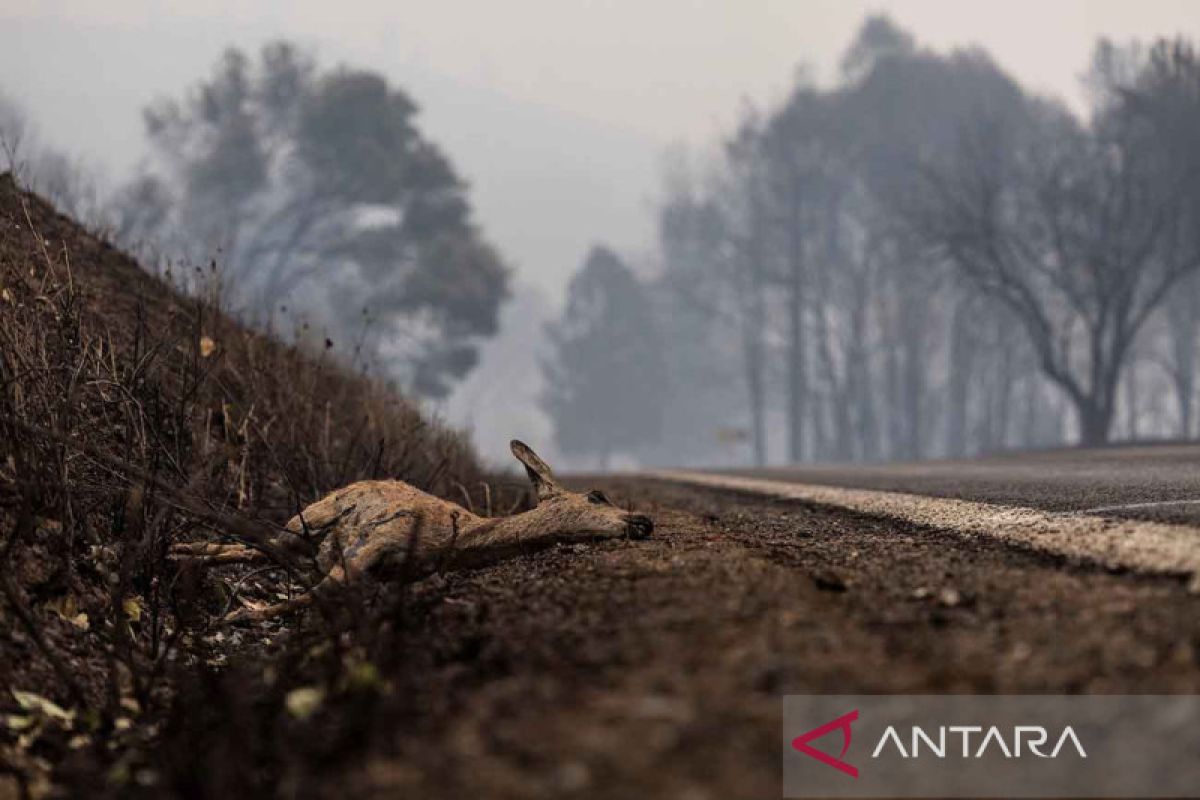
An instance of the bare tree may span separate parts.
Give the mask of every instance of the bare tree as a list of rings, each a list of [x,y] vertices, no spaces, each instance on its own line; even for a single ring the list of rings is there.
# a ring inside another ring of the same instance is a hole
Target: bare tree
[[[824,118],[821,94],[811,87],[799,86],[787,105],[774,116],[760,138],[761,158],[766,158],[771,220],[779,255],[779,267],[774,277],[785,293],[788,456],[791,462],[805,460],[805,437],[806,405],[809,395],[807,358],[806,325],[810,242],[813,220],[820,215],[821,192],[824,188],[820,168],[822,149],[831,140],[822,134]]]
[[[25,110],[14,100],[4,93],[0,92],[0,152],[5,160],[5,169],[20,177],[22,162],[22,146],[29,131],[29,121]]]
[[[736,190],[727,196],[737,207],[729,210],[731,250],[726,265],[732,269],[737,324],[742,345],[744,374],[752,424],[752,439],[755,462],[760,465],[766,463],[766,390],[767,378],[765,333],[767,324],[767,264],[766,241],[767,212],[765,207],[763,166],[757,152],[757,132],[752,121],[746,121],[735,139],[727,143],[726,154],[730,178]]]
[[[1115,412],[1117,384],[1139,331],[1180,279],[1200,268],[1200,253],[1185,234],[1182,197],[1187,185],[1182,175],[1167,181],[1154,154],[1141,147],[1137,121],[1120,112],[1100,113],[1086,126],[1062,108],[1043,102],[1031,102],[1026,125],[983,119],[963,134],[961,149],[949,163],[930,165],[925,172],[928,201],[913,218],[919,231],[984,293],[1007,306],[1022,323],[1046,376],[1066,394],[1077,411],[1081,442],[1095,444],[1107,441]]]
[[[1200,74],[1194,47],[1180,41],[1119,48],[1101,42],[1089,75],[1093,107],[1086,117],[1029,95],[977,47],[944,54],[930,52],[883,17],[872,17],[846,54],[841,85],[828,91],[803,83],[783,102],[738,128],[719,161],[720,184],[683,200],[672,198],[659,218],[687,234],[662,237],[666,284],[700,310],[685,338],[692,341],[738,341],[757,458],[765,458],[767,440],[781,443],[788,460],[918,458],[1062,443],[1074,425],[1086,445],[1115,436],[1192,435],[1200,380]]]
[[[1195,145],[1200,133],[1200,56],[1192,43],[1180,39],[1159,41],[1147,49],[1135,45],[1119,48],[1104,40],[1097,47],[1094,87],[1101,101],[1120,107],[1146,124],[1144,147],[1160,154],[1165,181],[1168,185],[1179,175],[1193,177],[1185,183],[1183,197],[1185,235],[1200,239],[1200,182],[1194,178],[1200,173],[1200,149]],[[1193,435],[1193,413],[1197,384],[1198,339],[1200,335],[1200,280],[1192,275],[1171,292],[1165,305],[1165,350],[1161,358],[1170,378],[1177,410],[1177,435],[1187,438]]]
[[[718,376],[726,373],[739,383],[738,411],[717,434],[730,442],[747,441],[753,463],[766,464],[767,452],[768,361],[767,356],[768,297],[768,267],[766,171],[760,148],[761,123],[753,111],[747,111],[736,133],[726,141],[706,180],[699,183],[684,165],[676,164],[667,181],[665,201],[659,213],[659,237],[664,269],[659,284],[677,311],[672,316],[674,357],[668,361],[677,372],[691,364],[692,395],[685,400],[690,410],[700,405],[697,397],[726,401]],[[722,420],[709,418],[704,424],[719,424]]]

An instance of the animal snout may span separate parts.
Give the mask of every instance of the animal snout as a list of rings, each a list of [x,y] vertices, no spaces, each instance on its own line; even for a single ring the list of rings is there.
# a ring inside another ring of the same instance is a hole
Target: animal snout
[[[639,514],[630,514],[626,516],[627,529],[629,537],[635,539],[644,539],[650,536],[654,527],[652,519],[648,516]]]

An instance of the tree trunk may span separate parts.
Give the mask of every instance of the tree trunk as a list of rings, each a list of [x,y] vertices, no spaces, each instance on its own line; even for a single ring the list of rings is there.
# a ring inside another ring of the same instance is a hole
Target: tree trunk
[[[1038,385],[1031,375],[1026,371],[1022,384],[1023,410],[1022,416],[1023,420],[1020,446],[1027,448],[1037,446],[1040,442],[1038,426],[1039,409],[1038,396]]]
[[[868,296],[865,286],[860,285],[852,311],[852,335],[847,366],[849,385],[848,389],[851,400],[855,405],[855,429],[859,442],[855,450],[856,456],[863,460],[874,460],[879,452],[879,435],[872,389],[872,379],[866,339],[867,335]]]
[[[1193,406],[1196,388],[1197,340],[1200,335],[1200,288],[1195,279],[1185,282],[1180,288],[1179,293],[1168,301],[1168,333],[1172,358],[1171,373],[1178,414],[1177,435],[1186,440],[1193,435]]]
[[[1136,362],[1130,364],[1125,381],[1125,403],[1127,436],[1130,441],[1136,441],[1139,435],[1138,424],[1138,395]]]
[[[897,344],[894,335],[894,327],[889,323],[887,340],[882,343],[885,349],[884,361],[885,401],[883,405],[887,435],[887,451],[889,459],[898,460],[902,455],[902,438],[900,424],[903,417],[898,408],[901,395],[900,369]]]
[[[794,200],[789,229],[788,299],[789,317],[788,360],[788,385],[789,459],[793,464],[804,460],[805,362],[803,319],[804,312],[803,295],[803,259],[798,200]]]
[[[755,466],[766,466],[765,395],[763,372],[763,350],[761,342],[760,320],[745,320],[748,330],[744,333],[745,345],[745,374],[750,412],[751,424],[752,452]]]
[[[1080,425],[1080,444],[1084,446],[1096,446],[1108,444],[1113,414],[1111,407],[1107,407],[1104,403],[1093,398],[1087,398],[1081,403],[1075,403]]]
[[[1189,372],[1176,381],[1176,395],[1179,413],[1178,432],[1179,438],[1188,439],[1193,436],[1193,400],[1195,393],[1195,377],[1194,372]]]
[[[821,404],[821,411],[813,414],[814,434],[818,440],[816,449],[817,457],[821,459],[843,461],[853,457],[853,441],[854,429],[851,400],[846,389],[846,382],[838,375],[831,342],[830,328],[825,308],[821,307],[814,310],[814,320],[816,324],[816,335],[815,348],[820,359],[820,366],[828,388],[826,402]]]
[[[997,402],[992,441],[992,449],[1002,449],[1007,446],[1011,415],[1013,388],[1015,382],[1013,358],[1013,350],[1009,347],[1002,346],[1000,368],[998,372],[998,384],[995,389],[995,394]],[[1002,331],[997,331],[1002,336],[997,337],[998,341],[1003,342]]]
[[[950,329],[950,338],[948,352],[948,379],[946,425],[946,454],[951,457],[962,457],[967,455],[968,406],[970,398],[970,384],[973,350],[969,332],[970,328],[968,320],[972,304],[968,298],[959,301],[953,313]]]
[[[745,364],[745,375],[750,412],[753,458],[756,466],[765,466],[767,462],[765,363],[764,329],[767,315],[764,294],[766,286],[763,246],[767,233],[765,216],[758,203],[752,202],[749,223],[750,232],[743,251],[750,283],[743,289],[749,293],[743,298],[741,323]]]
[[[910,293],[911,287],[897,285],[896,290],[902,293],[898,299],[899,305],[898,331],[899,340],[897,344],[900,360],[898,379],[899,394],[895,396],[900,410],[898,423],[899,441],[899,456],[907,461],[922,458],[924,439],[923,422],[926,378],[925,359],[924,326],[927,313]]]
[[[905,438],[904,457],[910,460],[923,458],[924,448],[923,420],[924,404],[924,350],[919,335],[919,331],[909,331],[910,335],[905,347],[903,382],[904,386],[904,434]]]

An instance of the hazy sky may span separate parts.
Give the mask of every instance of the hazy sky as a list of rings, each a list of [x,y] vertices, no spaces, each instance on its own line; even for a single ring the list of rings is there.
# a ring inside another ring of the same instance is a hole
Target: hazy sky
[[[107,164],[114,178],[133,165],[142,147],[139,109],[157,94],[176,94],[208,72],[224,46],[251,48],[272,37],[289,37],[314,47],[323,61],[375,67],[409,90],[423,107],[423,128],[445,148],[473,188],[479,221],[524,278],[556,296],[592,241],[603,239],[632,253],[649,249],[663,149],[675,141],[701,147],[717,139],[735,118],[743,97],[763,102],[781,97],[801,63],[826,80],[865,13],[882,10],[936,49],[978,42],[1026,85],[1079,102],[1078,78],[1097,35],[1124,39],[1182,32],[1200,38],[1200,0],[789,0],[624,0],[607,2],[576,0],[298,1],[0,0],[0,87],[26,105],[47,141]]]

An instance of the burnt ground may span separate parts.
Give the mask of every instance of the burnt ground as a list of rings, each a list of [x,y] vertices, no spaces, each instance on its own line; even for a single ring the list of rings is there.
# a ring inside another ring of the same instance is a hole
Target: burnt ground
[[[249,543],[271,538],[294,513],[336,488],[368,478],[396,478],[440,497],[494,499],[498,508],[519,507],[525,494],[481,469],[465,436],[423,416],[420,408],[362,369],[352,342],[304,338],[304,319],[279,313],[277,330],[296,330],[294,347],[223,312],[224,281],[216,266],[177,265],[155,275],[0,172],[0,797],[177,797],[264,795],[308,762],[295,745],[309,732],[282,705],[292,690],[318,684],[337,694],[346,724],[362,717],[344,698],[364,694],[370,671],[358,652],[388,664],[384,619],[393,608],[372,602],[349,633],[317,620],[276,633],[298,634],[296,645],[261,654],[209,629],[235,591],[265,582],[233,571],[211,581],[169,561],[168,546],[192,539],[234,535]],[[332,645],[321,660],[307,640],[323,637]],[[273,586],[265,598],[273,602],[285,587]],[[305,670],[288,668],[306,654]]]
[[[654,513],[658,526],[653,540],[562,545],[445,579],[410,634],[411,668],[389,678],[411,705],[412,715],[364,747],[365,760],[348,772],[340,768],[320,793],[339,796],[496,797],[779,797],[780,696],[785,693],[954,692],[1005,693],[1167,693],[1200,691],[1200,601],[1175,580],[1110,573],[995,544],[800,504],[613,478],[603,487],[624,502]]]

